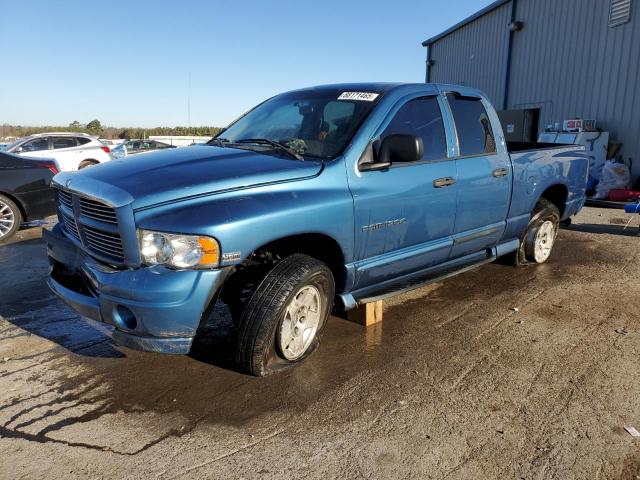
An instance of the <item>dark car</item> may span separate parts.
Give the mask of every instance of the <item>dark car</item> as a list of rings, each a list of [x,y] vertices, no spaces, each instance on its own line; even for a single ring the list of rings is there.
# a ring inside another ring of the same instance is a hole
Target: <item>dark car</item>
[[[31,159],[0,152],[0,242],[6,240],[15,234],[22,222],[31,221],[44,218],[55,213],[56,209],[54,190],[51,186],[51,179],[59,171],[55,161],[47,159]]]

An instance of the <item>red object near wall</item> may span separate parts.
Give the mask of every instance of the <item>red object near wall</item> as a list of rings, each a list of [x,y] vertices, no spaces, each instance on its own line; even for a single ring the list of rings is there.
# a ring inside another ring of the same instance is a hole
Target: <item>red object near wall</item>
[[[609,199],[613,201],[622,201],[620,202],[635,200],[640,198],[640,191],[629,190],[625,189],[612,189],[609,193]]]

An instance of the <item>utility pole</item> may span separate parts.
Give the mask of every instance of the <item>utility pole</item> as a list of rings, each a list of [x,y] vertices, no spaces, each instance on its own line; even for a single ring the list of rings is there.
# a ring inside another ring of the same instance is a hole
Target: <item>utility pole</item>
[[[188,75],[188,89],[187,108],[187,112],[188,120],[187,124],[189,129],[191,128],[191,122],[190,118],[191,114],[191,107],[190,103],[191,99],[191,72],[189,72]]]

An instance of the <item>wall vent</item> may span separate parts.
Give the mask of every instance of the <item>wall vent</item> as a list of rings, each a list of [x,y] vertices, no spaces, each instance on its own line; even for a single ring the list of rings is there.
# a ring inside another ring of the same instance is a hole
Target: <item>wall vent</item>
[[[632,0],[610,0],[609,27],[615,27],[626,23],[631,20],[631,6]]]

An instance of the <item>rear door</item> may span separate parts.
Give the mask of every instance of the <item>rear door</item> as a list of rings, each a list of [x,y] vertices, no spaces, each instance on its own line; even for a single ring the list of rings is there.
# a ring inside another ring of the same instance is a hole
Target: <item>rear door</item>
[[[500,130],[498,140],[491,125],[499,125],[497,116],[491,107],[480,97],[464,96],[456,92],[448,92],[446,96],[457,139],[457,157],[456,161],[458,178],[456,217],[453,235],[453,246],[450,257],[454,258],[495,246],[503,235],[510,202],[512,185],[512,167]]]
[[[363,157],[371,155],[385,137],[392,134],[410,134],[422,138],[425,153],[420,161],[394,164],[385,171],[361,171],[349,168],[349,185],[354,198],[357,288],[383,282],[398,276],[444,262],[448,258],[452,243],[456,203],[456,161],[447,157],[447,143],[441,110],[436,94],[412,98],[399,102],[391,111],[378,130],[377,137]]]
[[[77,170],[81,160],[79,156],[79,150],[77,146],[75,137],[71,136],[51,136],[53,149],[52,154],[63,171],[70,171]]]

